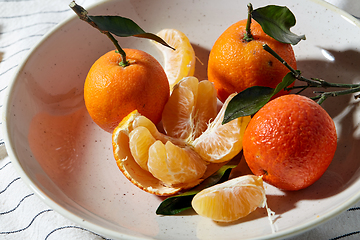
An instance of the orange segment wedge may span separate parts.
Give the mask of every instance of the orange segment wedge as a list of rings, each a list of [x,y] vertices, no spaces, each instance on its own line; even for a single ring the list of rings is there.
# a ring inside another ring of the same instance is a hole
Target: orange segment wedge
[[[147,128],[142,126],[140,126],[136,128],[129,134],[129,145],[131,153],[134,159],[141,168],[147,171],[148,171],[148,160],[149,150],[150,146],[156,142],[156,140]]]
[[[222,121],[224,117],[225,111],[226,108],[231,99],[236,94],[233,94],[228,97],[214,121],[210,123],[208,127],[204,133],[199,137],[194,140],[193,145],[196,152],[200,154],[201,157],[207,161],[214,163],[228,161],[237,155],[242,149],[242,140],[246,127],[250,121],[251,117],[250,116],[242,117],[233,120],[223,125]]]
[[[229,222],[234,221],[246,216],[259,207],[265,207],[266,203],[266,198],[262,178],[254,175],[245,175],[205,189],[195,195],[192,201],[192,207],[199,215],[210,218],[213,220],[221,222]]]
[[[173,50],[158,43],[154,42],[155,44],[162,53],[164,57],[164,69],[169,81],[170,87],[170,91],[181,80],[185,77],[194,75],[195,67],[195,53],[193,48],[189,40],[186,35],[182,32],[178,30],[174,29],[164,29],[156,34],[164,40],[171,46],[177,50]]]

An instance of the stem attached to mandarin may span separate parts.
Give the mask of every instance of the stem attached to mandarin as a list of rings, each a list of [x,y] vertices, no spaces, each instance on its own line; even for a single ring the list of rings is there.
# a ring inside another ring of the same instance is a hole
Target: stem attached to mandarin
[[[348,84],[334,83],[330,83],[318,78],[314,78],[308,79],[302,76],[300,71],[294,69],[283,59],[272,49],[265,43],[262,48],[267,51],[284,65],[288,68],[293,75],[295,79],[308,83],[304,86],[296,86],[291,88],[287,88],[287,90],[296,89],[302,89],[297,93],[299,93],[306,89],[310,87],[323,88],[327,88],[331,87],[336,88],[347,88],[344,90],[335,91],[327,92],[315,92],[320,94],[310,99],[317,100],[319,105],[329,97],[334,97],[353,93],[360,92],[360,84]],[[357,98],[357,96],[354,97]]]
[[[121,56],[122,57],[122,61],[119,64],[120,66],[125,67],[128,65],[129,65],[129,63],[126,58],[126,54],[122,48],[120,46],[118,42],[112,35],[112,34],[107,31],[102,31],[88,16],[88,12],[82,7],[76,4],[75,1],[72,1],[69,6],[78,16],[80,19],[88,23],[92,26],[97,29],[102,33],[104,34],[112,41],[116,48],[118,52]]]
[[[253,10],[252,4],[250,3],[247,5],[248,9],[248,15],[246,27],[246,31],[244,35],[244,38],[243,39],[248,42],[252,41],[253,39],[253,38],[250,27],[251,27],[251,14]]]

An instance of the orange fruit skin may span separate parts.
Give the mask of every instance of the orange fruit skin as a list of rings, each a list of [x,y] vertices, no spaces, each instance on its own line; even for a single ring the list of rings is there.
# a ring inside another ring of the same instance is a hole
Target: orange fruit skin
[[[337,145],[337,135],[334,122],[325,110],[315,102],[307,97],[292,94],[279,97],[271,101],[256,113],[250,122],[245,132],[243,139],[243,150],[244,156],[249,167],[254,174],[259,176],[263,174],[263,180],[268,183],[284,190],[299,190],[308,187],[320,178],[329,166],[335,153]]]
[[[279,42],[264,33],[260,25],[256,22],[252,21],[251,26],[251,30],[254,40],[247,42],[243,39],[246,27],[246,19],[234,24],[224,31],[216,41],[210,52],[208,64],[208,77],[209,81],[213,82],[217,91],[218,97],[223,103],[229,95],[234,92],[238,93],[252,86],[263,86],[275,88],[277,85],[289,71],[286,67],[270,54],[263,49],[263,44],[267,44],[291,66],[296,70],[296,61],[294,52],[291,45]],[[289,93],[283,90],[274,97],[276,97]]]
[[[103,129],[111,133],[124,117],[125,117],[131,112],[136,109],[142,114],[156,124],[160,122],[163,109],[165,104],[169,98],[170,92],[169,85],[166,74],[158,61],[149,54],[140,50],[130,49],[123,49],[126,53],[130,65],[125,67],[120,66],[121,56],[113,50],[103,55],[94,63],[89,72],[85,81],[84,90],[84,98],[86,107],[93,121]]]

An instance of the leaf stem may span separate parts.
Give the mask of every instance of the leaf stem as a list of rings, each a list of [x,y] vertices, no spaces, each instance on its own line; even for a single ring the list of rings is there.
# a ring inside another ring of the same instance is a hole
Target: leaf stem
[[[325,88],[330,87],[347,88],[349,88],[360,87],[360,84],[349,84],[333,83],[327,82],[321,79],[316,78],[312,78],[312,80],[317,81],[321,84],[321,86]]]
[[[308,84],[304,86],[296,86],[288,89],[290,90],[296,88],[301,89],[298,94],[303,91],[307,88],[311,87],[322,88],[327,88],[331,87],[336,88],[348,88],[343,90],[328,92],[313,92],[316,93],[321,93],[311,99],[315,100],[319,99],[318,101],[319,105],[329,97],[334,97],[342,95],[351,94],[351,93],[360,92],[360,84],[348,84],[334,83],[330,83],[318,78],[313,78],[309,79],[302,76],[300,71],[294,69],[283,59],[273,50],[265,43],[262,48],[272,55],[290,70],[290,71],[297,80],[302,81]]]
[[[360,86],[358,87],[352,88],[344,90],[329,92],[314,92],[317,93],[321,93],[319,94],[320,95],[310,98],[314,100],[320,99],[316,102],[319,104],[320,104],[325,101],[328,97],[335,97],[348,94],[355,93],[360,91]]]
[[[253,10],[252,4],[250,3],[247,5],[248,9],[248,15],[246,27],[246,31],[244,35],[244,38],[243,39],[248,42],[252,41],[253,39],[253,37],[251,31],[251,18],[252,18],[251,14]]]
[[[264,44],[263,47],[263,49],[270,53],[272,55],[284,65],[290,70],[297,80],[299,78],[301,73],[299,72],[301,71],[297,71],[294,69],[282,58],[272,49],[266,44]]]
[[[295,93],[298,94],[299,94],[304,91],[311,86],[307,85],[302,85],[300,86],[294,86],[289,88],[287,87],[283,90],[290,91],[296,89],[301,89],[297,92]]]
[[[69,5],[72,10],[77,14],[80,19],[88,23],[93,27],[99,30],[100,32],[104,34],[112,41],[116,48],[118,52],[121,56],[122,57],[122,61],[118,64],[123,67],[129,65],[129,63],[126,58],[126,54],[125,52],[120,46],[118,42],[112,35],[110,32],[101,30],[93,21],[89,18],[88,13],[84,8],[79,5],[76,4],[75,1],[72,1]]]

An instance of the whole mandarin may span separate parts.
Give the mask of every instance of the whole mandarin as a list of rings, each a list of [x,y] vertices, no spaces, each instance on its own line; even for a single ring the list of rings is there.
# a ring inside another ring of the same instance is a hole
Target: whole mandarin
[[[252,172],[256,175],[262,175],[264,181],[281,189],[286,190],[298,190],[308,187],[320,178],[329,166],[335,153],[337,145],[337,135],[334,122],[327,112],[318,104],[312,100],[303,96],[291,94],[279,97],[273,100],[268,103],[254,115],[245,131],[243,139],[243,152],[247,163]]]
[[[252,21],[250,30],[253,36],[253,40],[247,41],[243,39],[246,31],[247,18],[234,24],[224,31],[216,41],[211,50],[208,63],[208,77],[209,81],[213,82],[217,91],[218,97],[223,103],[229,95],[235,92],[238,93],[252,86],[263,86],[275,88],[277,85],[289,71],[285,66],[269,53],[263,49],[263,44],[267,44],[271,48],[278,54],[292,67],[296,70],[296,61],[294,52],[292,46],[289,44],[282,43],[276,40],[264,33],[260,25],[256,22]],[[289,92],[282,90],[275,97],[283,95]]]
[[[170,96],[169,84],[165,73],[159,62],[149,54],[140,50],[132,49],[124,49],[129,65],[124,67],[119,65],[122,59],[120,54],[114,50],[110,51],[99,58],[92,66],[88,73],[84,87],[84,98],[86,107],[93,121],[103,129],[111,133],[124,117],[125,117],[131,112],[136,109],[143,115],[147,117],[156,124],[160,122],[163,109]]]

